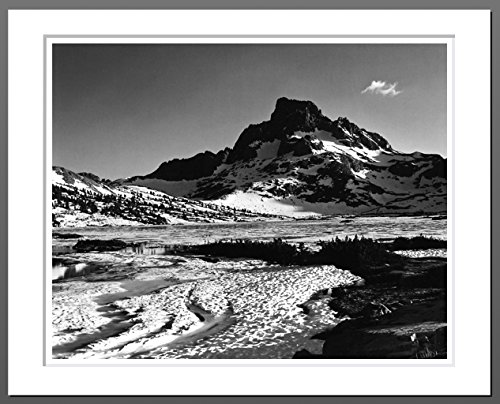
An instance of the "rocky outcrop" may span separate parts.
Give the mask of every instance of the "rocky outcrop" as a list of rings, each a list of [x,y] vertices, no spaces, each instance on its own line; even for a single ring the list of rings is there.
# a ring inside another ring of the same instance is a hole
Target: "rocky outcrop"
[[[418,359],[446,358],[446,314],[445,297],[440,297],[418,304],[410,304],[393,312],[390,311],[381,316],[369,316],[354,320],[343,321],[326,335],[323,347],[322,357],[330,359],[409,359],[413,358]]]
[[[100,182],[101,181],[100,177],[92,173],[86,172],[81,172],[77,174],[83,177],[85,177],[91,180],[96,182]]]
[[[409,259],[399,268],[387,268],[377,276],[368,277],[365,283],[349,287],[337,288],[327,291],[332,299],[328,305],[343,321],[335,327],[316,335],[314,339],[324,340],[322,353],[314,355],[306,351],[300,351],[295,354],[296,359],[320,358],[329,359],[422,359],[447,358],[446,262],[436,258],[425,259]]]

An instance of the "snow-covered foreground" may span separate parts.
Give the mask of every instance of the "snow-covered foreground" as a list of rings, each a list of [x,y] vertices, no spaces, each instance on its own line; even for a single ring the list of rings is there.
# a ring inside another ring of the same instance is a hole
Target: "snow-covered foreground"
[[[52,345],[54,358],[95,359],[108,358],[288,358],[303,348],[314,353],[321,349],[321,341],[309,338],[341,321],[328,306],[329,295],[311,301],[312,296],[319,291],[356,282],[360,279],[346,271],[331,266],[287,267],[271,266],[259,260],[212,260],[200,257],[166,255],[170,251],[165,245],[198,244],[219,239],[239,239],[268,240],[278,236],[290,242],[304,242],[312,248],[315,241],[355,235],[379,239],[423,235],[446,239],[446,220],[436,220],[431,217],[339,217],[330,219],[268,222],[264,223],[196,224],[177,226],[144,226],[68,229],[55,229],[58,238],[53,239]],[[88,239],[120,239],[130,243],[146,243],[114,252],[77,253],[71,248],[78,240],[58,237],[75,232]],[[427,250],[423,252],[400,252],[404,254],[443,255],[442,251]]]
[[[53,284],[52,320],[53,334],[53,358],[266,358],[270,359],[291,358],[295,352],[303,348],[313,351],[321,348],[317,341],[311,341],[310,337],[323,329],[336,325],[340,321],[327,306],[329,297],[309,301],[312,295],[320,290],[356,282],[360,278],[332,266],[292,267],[267,266],[264,262],[253,260],[226,260],[213,263],[197,258],[185,258],[116,252],[112,253],[72,254],[66,257],[76,260],[86,260],[94,265],[107,266],[106,272],[87,275],[83,278],[73,278]]]

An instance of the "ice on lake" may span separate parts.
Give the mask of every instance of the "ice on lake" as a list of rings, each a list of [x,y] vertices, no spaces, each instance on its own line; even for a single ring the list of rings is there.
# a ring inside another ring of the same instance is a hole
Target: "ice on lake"
[[[315,242],[321,240],[328,240],[336,237],[355,236],[378,239],[394,238],[400,236],[411,237],[421,235],[446,239],[447,233],[447,219],[438,220],[434,217],[409,216],[407,217],[369,217],[339,218],[316,220],[281,221],[263,222],[229,223],[219,224],[212,223],[158,226],[89,227],[77,229],[58,229],[58,232],[77,232],[85,237],[105,239],[118,238],[127,241],[141,242],[145,241],[166,244],[196,244],[223,239],[240,239],[271,240],[278,237],[293,242]],[[55,240],[56,245],[60,240]]]

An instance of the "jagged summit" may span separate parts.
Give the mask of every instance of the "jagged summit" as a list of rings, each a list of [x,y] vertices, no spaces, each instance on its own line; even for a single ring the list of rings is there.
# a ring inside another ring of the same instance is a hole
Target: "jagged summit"
[[[341,117],[334,121],[323,115],[320,109],[311,101],[303,101],[290,99],[283,97],[277,100],[275,109],[272,113],[270,120],[251,125],[244,130],[239,137],[228,157],[228,162],[233,163],[240,160],[244,161],[257,157],[256,147],[263,143],[276,141],[280,142],[276,157],[288,153],[298,156],[307,154],[324,148],[324,141],[337,143],[340,145],[357,148],[392,152],[393,150],[388,141],[378,134],[360,128],[345,117]]]
[[[277,100],[275,108],[271,115],[271,120],[277,124],[289,124],[290,119],[294,120],[301,117],[304,122],[313,122],[321,117],[324,118],[317,106],[311,101],[305,101],[290,99],[282,97]]]
[[[325,142],[353,148],[393,152],[392,148],[386,139],[376,133],[366,131],[344,117],[340,117],[334,121],[323,115],[320,109],[311,101],[298,100],[281,97],[277,101],[269,120],[256,124],[250,124],[240,135],[232,148],[227,147],[217,153],[206,151],[189,158],[172,160],[164,162],[153,172],[142,177],[133,177],[132,179],[141,178],[160,179],[170,181],[193,180],[210,176],[214,173],[221,164],[231,164],[241,161],[247,161],[264,155],[268,158],[282,156],[288,154],[295,156],[301,156],[323,150],[326,151]],[[268,149],[263,153],[258,152],[263,148]]]

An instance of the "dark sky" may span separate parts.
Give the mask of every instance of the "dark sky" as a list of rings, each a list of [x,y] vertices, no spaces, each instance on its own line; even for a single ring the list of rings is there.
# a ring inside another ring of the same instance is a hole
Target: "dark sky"
[[[313,101],[331,120],[343,115],[363,128],[380,133],[398,150],[406,152],[419,151],[446,155],[446,45],[420,44],[384,45],[319,44],[290,45],[281,44],[235,45],[212,44],[106,45],[84,45],[62,44],[53,46],[53,163],[78,172],[89,171],[102,177],[113,179],[152,172],[161,162],[177,157],[188,157],[204,150],[217,151],[226,146],[232,147],[242,130],[250,124],[268,120],[278,98],[282,96]]]

